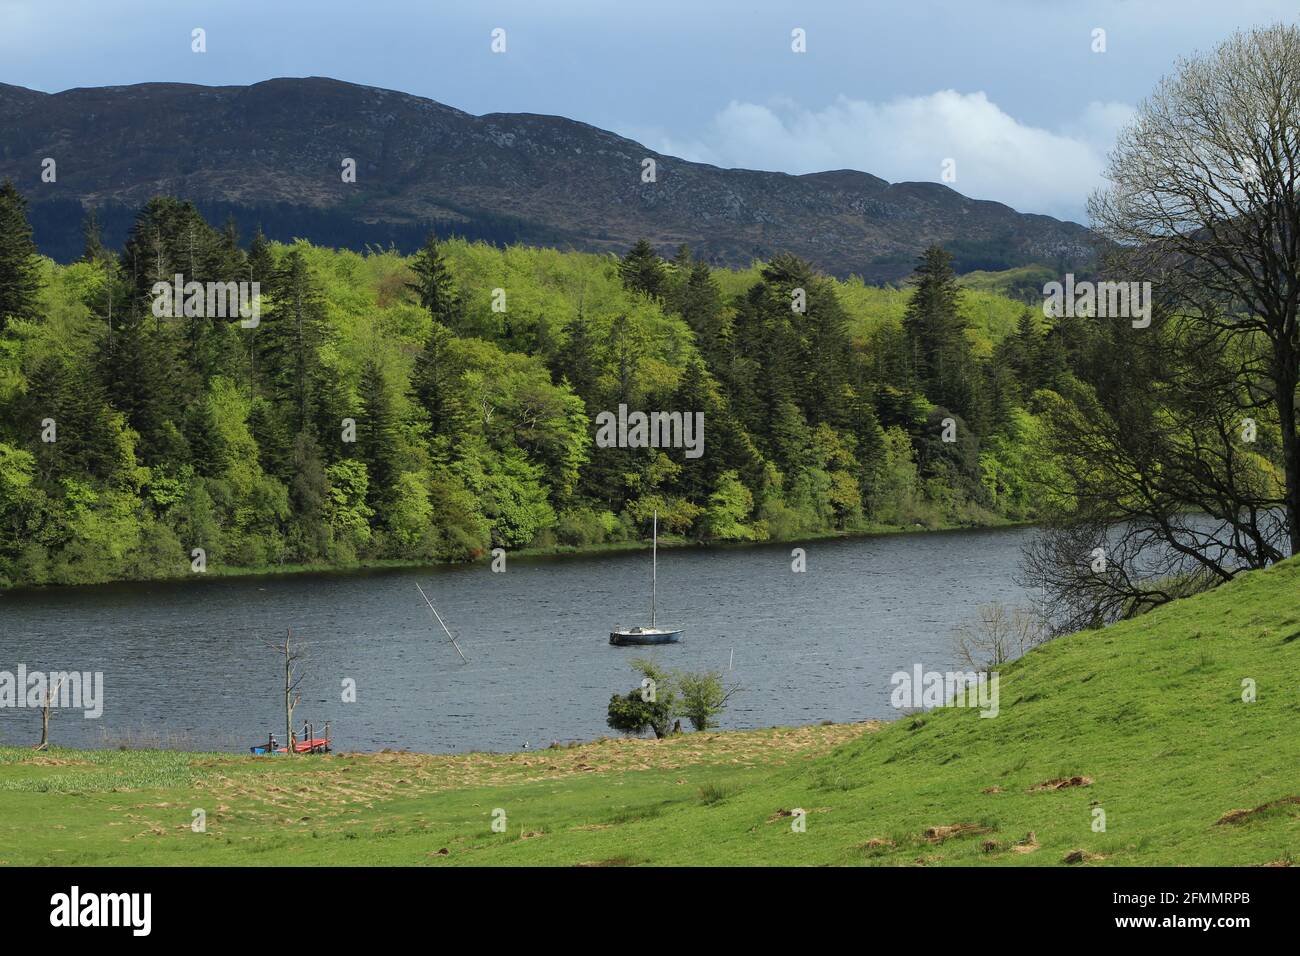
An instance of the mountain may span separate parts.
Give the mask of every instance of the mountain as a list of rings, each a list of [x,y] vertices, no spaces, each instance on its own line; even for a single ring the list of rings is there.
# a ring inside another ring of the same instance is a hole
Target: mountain
[[[170,193],[194,200],[210,216],[234,215],[246,233],[260,220],[274,239],[300,236],[331,245],[358,246],[370,242],[412,247],[429,226],[468,237],[620,253],[642,236],[666,253],[683,241],[714,264],[739,266],[781,251],[795,252],[833,275],[859,274],[870,281],[896,280],[910,272],[917,252],[935,240],[952,250],[960,270],[1008,268],[1034,262],[1073,267],[1091,258],[1087,229],[1046,216],[1021,214],[1000,203],[973,200],[937,183],[891,183],[860,171],[840,170],[803,175],[715,167],[663,155],[610,132],[560,117],[531,114],[474,115],[413,95],[322,78],[282,78],[245,86],[214,87],[169,83],[75,89],[51,94],[0,84],[0,177],[11,177],[32,203],[32,218],[43,250],[63,260],[79,253],[81,205],[96,207],[110,243],[120,240],[136,207],[155,194]],[[41,182],[42,159],[56,159],[57,182]],[[343,159],[356,160],[356,183],[342,182]],[[656,182],[642,182],[643,160],[655,160]]]

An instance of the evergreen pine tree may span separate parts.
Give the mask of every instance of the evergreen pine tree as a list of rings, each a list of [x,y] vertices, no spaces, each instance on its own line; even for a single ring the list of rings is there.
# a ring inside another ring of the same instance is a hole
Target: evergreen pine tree
[[[270,244],[259,224],[254,236],[250,243],[247,255],[247,265],[249,280],[260,283],[264,292],[272,280],[275,267],[275,262],[271,250]]]
[[[610,398],[613,405],[622,402],[634,408],[641,393],[640,368],[646,352],[647,344],[645,330],[623,313],[612,320],[605,351],[606,355],[605,364],[613,369],[615,378],[615,392]]]
[[[175,371],[179,364],[173,337],[164,329],[158,329],[144,319],[127,315],[106,341],[99,358],[98,376],[106,389],[112,406],[126,415],[128,424],[141,436],[137,446],[138,455],[145,464],[188,460],[188,451],[181,438],[183,431],[178,421],[184,417],[184,410],[176,405],[175,396],[182,391],[177,387]]]
[[[875,500],[875,492],[886,463],[886,452],[884,432],[878,417],[873,389],[867,377],[867,368],[864,362],[855,361],[853,372],[855,379],[848,403],[848,430],[854,439],[854,457],[857,464],[856,478],[861,492],[864,508],[870,512]]]
[[[411,391],[416,401],[428,414],[431,426],[430,435],[434,438],[450,435],[463,427],[463,412],[458,396],[458,380],[462,370],[456,360],[453,344],[455,337],[450,330],[435,321],[421,353],[417,354],[411,380]]]
[[[589,321],[580,311],[567,326],[567,337],[564,343],[557,351],[551,364],[552,374],[556,381],[567,380],[571,388],[583,401],[589,414],[594,414],[599,400],[597,395],[601,364],[597,339],[593,334]]]
[[[382,516],[397,479],[399,467],[396,412],[384,373],[376,361],[368,358],[362,368],[358,391],[363,413],[357,417],[357,457],[366,465],[369,478],[366,503]]]
[[[51,485],[65,477],[80,479],[88,477],[100,480],[109,480],[122,465],[110,408],[94,375],[71,359],[51,355],[42,359],[29,373],[26,416],[30,447],[36,451],[44,479]],[[37,441],[47,420],[52,421],[56,437],[54,442]]]
[[[1062,381],[1069,373],[1071,368],[1066,332],[1061,321],[1058,321],[1041,340],[1040,344],[1038,373],[1035,377],[1037,388],[1060,389]]]
[[[664,311],[682,315],[683,300],[693,265],[693,260],[689,247],[686,243],[682,243],[678,247],[673,257],[665,266],[661,295]]]
[[[93,264],[105,261],[111,256],[103,243],[101,229],[95,210],[92,206],[86,213],[83,223],[84,248],[80,261]]]
[[[293,478],[293,434],[292,429],[293,407],[288,404],[277,404],[265,397],[259,397],[251,403],[247,421],[248,428],[258,447],[258,461],[264,472],[287,484]]]
[[[208,477],[217,476],[220,471],[221,442],[216,412],[211,403],[205,399],[194,402],[187,410],[183,424],[183,431],[189,451],[189,457],[197,474]]]
[[[441,323],[454,331],[460,328],[459,317],[460,307],[458,294],[453,277],[442,252],[440,244],[435,234],[430,232],[424,244],[413,258],[411,267],[416,279],[406,286],[416,293],[421,306],[428,311],[435,322]]]
[[[666,272],[663,262],[646,239],[641,239],[636,242],[620,261],[619,272],[624,287],[630,291],[641,293],[651,298],[658,299],[663,292],[666,280]]]
[[[38,293],[40,288],[39,259],[32,237],[32,230],[26,214],[26,203],[11,181],[6,179],[0,186],[0,332],[4,331],[11,320],[36,318],[38,314]]]
[[[914,291],[906,310],[903,325],[907,334],[917,377],[927,398],[970,417],[975,410],[976,399],[971,348],[965,333],[966,324],[958,309],[959,291],[950,253],[934,244],[925,250],[911,279]]]
[[[310,562],[326,556],[330,545],[331,533],[325,514],[328,498],[328,483],[320,448],[309,432],[300,432],[295,440],[292,461],[292,477],[289,484],[289,497],[292,516],[287,537],[290,551],[295,560]]]
[[[1005,341],[1008,347],[1013,370],[1026,395],[1043,386],[1042,363],[1043,341],[1030,309],[1025,309],[1018,320],[1016,332]]]
[[[313,418],[312,388],[319,363],[317,349],[322,339],[325,316],[322,294],[300,249],[294,248],[287,253],[271,281],[270,308],[266,310],[258,327],[259,372],[273,400],[293,408],[290,435],[300,433]]]
[[[710,363],[715,363],[721,358],[723,330],[723,304],[721,291],[708,266],[700,261],[692,265],[686,278],[679,302],[679,312],[695,334],[697,344],[701,352]]]

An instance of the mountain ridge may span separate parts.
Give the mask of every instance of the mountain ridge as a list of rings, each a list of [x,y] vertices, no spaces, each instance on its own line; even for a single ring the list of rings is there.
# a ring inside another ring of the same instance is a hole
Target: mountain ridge
[[[670,156],[592,124],[543,113],[490,113],[477,116],[426,97],[324,77],[279,77],[248,85],[209,86],[170,82],[76,88],[52,94],[0,83],[0,177],[10,177],[35,205],[62,201],[58,214],[33,216],[46,247],[54,230],[69,230],[76,206],[138,206],[160,191],[247,211],[241,222],[281,203],[315,214],[324,233],[363,234],[362,225],[408,229],[435,223],[441,231],[599,252],[619,252],[643,236],[665,253],[684,241],[714,265],[742,266],[781,252],[794,252],[834,275],[859,274],[869,281],[897,281],[910,272],[916,254],[931,241],[950,246],[961,270],[1007,268],[1039,261],[1075,267],[1092,257],[1088,231],[1083,226],[964,196],[942,183],[890,182],[864,171],[844,169],[801,174],[714,166]],[[48,156],[57,160],[58,182],[41,182],[41,161]],[[356,159],[358,181],[346,184],[340,174],[344,158]],[[642,182],[643,160],[655,160],[655,182]],[[329,244],[336,236],[318,234],[304,237]]]

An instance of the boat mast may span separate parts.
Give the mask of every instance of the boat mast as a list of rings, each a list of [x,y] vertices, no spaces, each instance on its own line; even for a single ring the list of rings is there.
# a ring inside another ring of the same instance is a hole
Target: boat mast
[[[652,628],[656,626],[656,601],[657,579],[657,509],[655,509],[653,520],[652,563]]]

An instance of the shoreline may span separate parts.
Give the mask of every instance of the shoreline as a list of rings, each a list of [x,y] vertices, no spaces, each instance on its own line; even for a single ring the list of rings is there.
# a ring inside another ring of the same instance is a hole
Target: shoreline
[[[593,748],[621,748],[686,746],[689,739],[743,738],[787,735],[809,730],[829,734],[877,731],[901,719],[896,717],[890,720],[871,718],[848,721],[820,720],[805,724],[783,724],[743,728],[712,727],[703,731],[682,731],[663,738],[622,734],[607,734],[589,739],[555,741],[544,746],[507,750],[424,751],[399,748],[368,750],[333,749],[327,754],[292,754],[292,760],[404,758],[414,760],[447,761],[508,761],[520,758]],[[73,758],[79,754],[98,754],[175,755],[196,758],[244,759],[260,762],[273,760],[277,763],[291,762],[290,755],[256,755],[244,750],[191,750],[182,748],[107,742],[99,746],[65,746],[52,742],[46,750],[9,741],[0,741],[0,754],[9,751],[54,757]]]
[[[254,567],[209,565],[202,575],[190,572],[165,577],[121,578],[81,583],[26,584],[0,588],[0,600],[9,595],[31,595],[70,589],[78,590],[126,585],[169,584],[201,584],[204,579],[243,579],[264,580],[296,575],[334,576],[425,568],[444,569],[490,564],[492,557],[490,553],[470,561],[431,561],[427,559],[375,558],[344,564],[321,563],[303,564],[292,563]],[[776,538],[759,541],[700,541],[676,537],[660,537],[660,549],[685,549],[724,550],[797,545],[802,542],[861,539],[902,535],[977,532],[1032,527],[1035,521],[1006,519],[977,525],[941,525],[936,527],[881,525],[847,531],[820,531],[787,538]],[[507,553],[507,559],[523,559],[527,561],[592,558],[605,554],[621,554],[650,550],[647,542],[635,540],[581,547],[565,545],[521,549]]]

